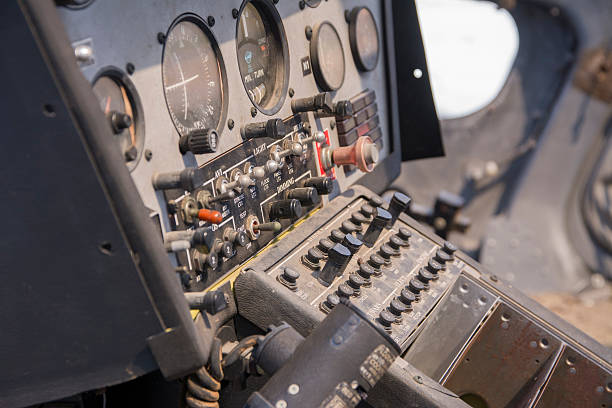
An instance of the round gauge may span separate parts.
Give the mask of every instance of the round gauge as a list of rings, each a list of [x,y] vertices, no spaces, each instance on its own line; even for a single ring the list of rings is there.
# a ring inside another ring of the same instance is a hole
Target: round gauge
[[[312,33],[310,48],[310,55],[315,78],[319,86],[326,91],[334,91],[340,88],[343,83],[345,74],[345,63],[343,47],[338,33],[333,25],[327,20],[316,25]]]
[[[250,0],[243,3],[238,19],[236,36],[238,65],[243,84],[248,95],[253,104],[264,114],[271,115],[279,111],[284,101],[288,89],[289,67],[289,55],[287,41],[281,19],[274,5],[268,0]]]
[[[377,65],[380,51],[378,29],[372,12],[366,7],[356,7],[350,12],[349,19],[349,37],[352,54],[357,68],[362,71],[371,71],[375,69]]]
[[[184,136],[195,130],[208,129],[216,130],[220,134],[227,106],[226,90],[227,86],[225,68],[220,51],[216,42],[203,20],[192,14],[180,16],[172,25],[166,37],[162,60],[162,78],[167,107],[172,120],[180,136]]]
[[[95,78],[93,85],[93,90],[108,121],[115,142],[118,146],[130,171],[135,168],[142,154],[145,139],[143,111],[135,87],[126,74],[114,67],[106,67]]]

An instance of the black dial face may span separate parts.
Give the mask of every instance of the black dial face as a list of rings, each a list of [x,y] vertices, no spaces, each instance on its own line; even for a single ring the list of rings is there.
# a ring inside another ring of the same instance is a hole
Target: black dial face
[[[288,86],[287,44],[282,23],[274,7],[266,1],[255,1],[245,3],[238,19],[237,34],[237,53],[239,69],[245,89],[253,104],[266,114],[274,114],[280,109]]]
[[[93,90],[99,101],[102,110],[107,119],[112,132],[114,141],[119,147],[127,166],[131,170],[136,167],[144,147],[144,124],[141,116],[142,110],[134,86],[123,72],[115,68],[104,68],[97,76],[93,85]]]
[[[334,91],[340,88],[343,83],[345,74],[345,63],[343,47],[339,36],[336,30],[332,24],[328,22],[323,22],[314,27],[311,40],[310,49],[311,59],[315,78],[320,87],[326,91]]]
[[[225,75],[223,62],[218,47],[211,34],[201,20],[195,16],[189,15],[180,19],[171,28],[167,36],[163,53],[162,70],[163,83],[167,106],[174,125],[181,136],[185,135],[196,129],[214,129],[219,131],[227,102],[225,96]]]
[[[352,10],[350,15],[349,30],[349,34],[351,45],[351,49],[357,68],[363,71],[370,71],[376,68],[379,56],[379,39],[377,26],[371,11],[365,7],[359,7]]]

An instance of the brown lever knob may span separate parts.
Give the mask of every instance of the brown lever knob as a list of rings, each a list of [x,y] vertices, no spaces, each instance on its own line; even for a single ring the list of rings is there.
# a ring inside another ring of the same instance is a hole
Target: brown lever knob
[[[351,146],[335,148],[332,152],[332,159],[333,163],[339,166],[342,165],[355,165],[362,171],[368,173],[372,171],[374,167],[373,165],[378,161],[379,155],[378,149],[369,136],[362,136]]]

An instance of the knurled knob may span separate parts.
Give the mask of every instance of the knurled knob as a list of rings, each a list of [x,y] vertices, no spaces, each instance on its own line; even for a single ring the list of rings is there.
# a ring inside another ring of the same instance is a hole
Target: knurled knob
[[[350,221],[355,225],[356,229],[356,231],[361,231],[364,229],[363,228],[362,224],[368,221],[367,220],[367,219],[362,213],[358,212],[354,212],[351,216],[351,217]]]
[[[212,129],[197,129],[192,131],[188,134],[181,137],[179,141],[179,150],[183,155],[190,151],[194,154],[199,154],[212,153],[216,152],[218,144],[218,135],[216,131]]]
[[[326,256],[329,251],[334,245],[334,243],[330,240],[326,238],[322,238],[319,242],[317,246],[318,249]]]
[[[390,329],[392,324],[396,321],[396,316],[387,310],[384,310],[380,312],[379,317],[379,321],[385,328]]]
[[[375,271],[376,272],[380,271],[380,268],[384,265],[385,261],[384,260],[380,255],[376,254],[371,254],[368,263]]]
[[[402,289],[402,290],[398,299],[403,303],[408,306],[417,301],[417,297],[413,292],[406,288]]]
[[[337,243],[341,243],[343,240],[346,234],[337,229],[335,229],[331,231],[329,238],[332,241]]]
[[[408,287],[410,291],[414,293],[418,297],[422,291],[426,290],[426,287],[424,283],[419,280],[415,278],[414,278],[410,280]]]
[[[356,230],[358,228],[352,222],[347,220],[348,221],[343,221],[341,225],[341,231],[347,234],[350,234]]]
[[[387,244],[383,244],[379,249],[378,254],[385,260],[385,264],[390,264],[391,262],[391,257],[395,255],[395,251]]]
[[[434,259],[439,262],[444,267],[446,263],[452,261],[454,257],[441,249],[438,249],[435,254]]]
[[[448,241],[445,241],[443,245],[442,250],[448,254],[451,255],[451,259],[455,258],[453,257],[454,253],[459,249],[454,244]]]
[[[397,316],[401,316],[401,314],[406,312],[409,310],[408,309],[405,304],[400,301],[397,299],[393,299],[390,304],[389,307],[389,311],[395,315]]]
[[[352,288],[346,284],[343,283],[338,286],[336,294],[340,297],[349,298],[349,297],[354,295],[355,293],[353,289],[354,288]]]
[[[426,269],[431,273],[435,275],[437,275],[443,268],[443,267],[440,263],[433,259],[430,259],[427,264]]]
[[[360,213],[368,220],[372,217],[374,212],[374,208],[371,205],[367,204],[363,204],[360,208]]]
[[[410,238],[412,235],[411,231],[408,228],[404,227],[400,227],[398,232],[397,235],[399,238],[406,242],[408,242]]]
[[[423,268],[420,268],[417,277],[420,281],[426,284],[435,279],[435,276],[430,272]]]
[[[401,247],[403,246],[405,241],[402,240],[402,239],[395,235],[394,235],[390,237],[388,242],[386,243],[395,251],[395,255],[399,255]]]

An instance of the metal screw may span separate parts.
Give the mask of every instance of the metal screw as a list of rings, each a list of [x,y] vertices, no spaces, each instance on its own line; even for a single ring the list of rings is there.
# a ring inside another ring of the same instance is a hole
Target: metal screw
[[[422,377],[418,375],[414,377],[413,377],[416,382],[420,384],[423,384],[424,382]]]
[[[306,26],[305,29],[305,33],[307,40],[309,40],[310,41],[312,37],[312,27],[308,26]]]
[[[126,64],[126,70],[128,74],[132,75],[134,73],[135,69],[135,67],[133,63],[130,62]]]
[[[294,96],[295,92],[293,88],[289,88],[288,93],[289,97],[293,98],[292,97]]]
[[[232,17],[235,19],[239,18],[238,17],[239,12],[238,11],[235,7],[233,10],[232,8]]]
[[[145,159],[148,161],[150,161],[152,158],[153,153],[152,152],[150,149],[146,149],[144,152]]]
[[[157,37],[157,39],[160,44],[164,44],[166,39],[166,35],[162,32],[158,32]]]
[[[233,119],[229,118],[227,123],[229,130],[232,130],[233,129],[235,124]]]
[[[299,7],[302,11],[305,8],[306,4],[304,0],[300,0],[299,3]]]
[[[250,113],[251,111],[251,116],[254,117],[257,115],[257,109],[255,107],[251,107]]]
[[[211,27],[213,27],[215,24],[215,18],[212,16],[208,16],[207,21],[208,25]]]
[[[332,120],[330,123],[330,128],[333,130],[334,129],[336,125],[335,121]]]

